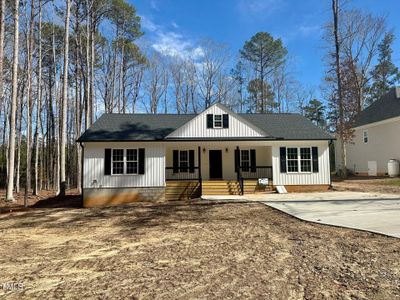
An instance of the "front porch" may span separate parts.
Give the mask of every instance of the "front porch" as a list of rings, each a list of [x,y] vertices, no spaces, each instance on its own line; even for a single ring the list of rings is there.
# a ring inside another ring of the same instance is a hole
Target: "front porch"
[[[202,195],[241,195],[272,190],[272,146],[262,146],[238,145],[231,142],[226,142],[222,147],[220,142],[209,142],[196,145],[194,143],[172,144],[166,147],[166,168],[165,172],[166,180],[166,198],[170,200],[175,199],[200,197]],[[259,179],[263,179],[263,183],[259,183]]]

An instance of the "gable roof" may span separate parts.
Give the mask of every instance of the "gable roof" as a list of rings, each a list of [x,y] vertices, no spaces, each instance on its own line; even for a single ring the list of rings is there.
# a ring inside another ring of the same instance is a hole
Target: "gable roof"
[[[396,117],[400,117],[400,87],[392,88],[388,93],[383,96],[378,100],[374,102],[368,107],[361,112],[355,119],[354,127],[357,127],[372,123],[377,122]]]
[[[163,141],[172,132],[197,116],[196,114],[103,114],[90,128],[83,133],[77,142],[125,141]],[[327,140],[334,139],[331,135],[315,125],[304,117],[298,114],[291,114],[287,113],[279,114],[270,113],[268,114],[236,114],[256,127],[268,134],[264,137],[250,137],[247,139],[260,140]],[[218,140],[224,139],[222,138],[215,138]],[[201,141],[205,138],[199,138]]]

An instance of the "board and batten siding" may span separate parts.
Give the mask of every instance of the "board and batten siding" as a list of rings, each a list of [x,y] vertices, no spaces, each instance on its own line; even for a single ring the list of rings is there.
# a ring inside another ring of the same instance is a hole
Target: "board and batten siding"
[[[223,109],[218,104],[213,106],[212,106],[181,127],[176,130],[169,135],[168,138],[191,138],[195,137],[198,138],[235,137],[258,137],[265,136],[265,134],[238,116],[230,112]],[[229,114],[229,128],[207,128],[207,114],[219,115],[220,114]]]
[[[150,143],[128,142],[122,143],[112,142],[108,143],[92,142],[84,143],[83,173],[83,188],[117,188],[140,187],[161,187],[165,186],[165,145],[158,143]],[[141,175],[104,175],[104,153],[106,148],[117,149],[122,149],[145,148],[145,174]]]
[[[274,145],[272,148],[273,176],[273,181],[274,185],[323,185],[330,184],[330,173],[329,150],[329,146],[328,141],[308,141],[304,142],[283,142],[278,145]],[[318,147],[318,152],[319,172],[315,173],[281,173],[280,168],[280,147]]]

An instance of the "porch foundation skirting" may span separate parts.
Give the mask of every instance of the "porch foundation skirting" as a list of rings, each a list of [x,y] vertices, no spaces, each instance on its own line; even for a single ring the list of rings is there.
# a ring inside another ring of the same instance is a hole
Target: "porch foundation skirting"
[[[319,192],[328,191],[330,187],[330,185],[328,184],[317,184],[315,185],[284,185],[287,191],[287,192],[291,193],[302,192]]]
[[[133,202],[144,201],[160,202],[165,200],[165,187],[137,187],[133,188],[83,188],[83,207],[99,207],[112,206],[131,203]]]

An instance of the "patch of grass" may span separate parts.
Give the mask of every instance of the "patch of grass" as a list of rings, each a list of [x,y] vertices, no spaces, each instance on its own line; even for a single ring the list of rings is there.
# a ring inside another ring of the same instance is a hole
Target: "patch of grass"
[[[391,179],[389,179],[383,183],[386,185],[395,186],[396,186],[400,187],[400,178],[395,178]]]

